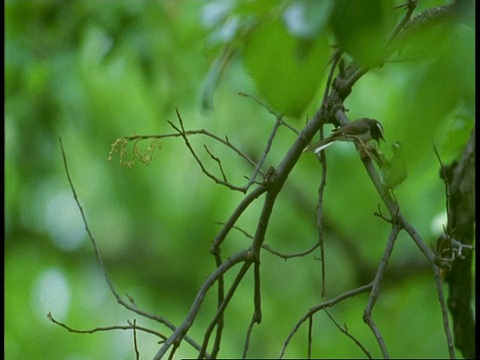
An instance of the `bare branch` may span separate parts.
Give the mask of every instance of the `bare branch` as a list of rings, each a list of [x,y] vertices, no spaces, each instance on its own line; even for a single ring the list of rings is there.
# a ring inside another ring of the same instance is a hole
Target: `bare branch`
[[[275,250],[270,246],[267,244],[262,244],[262,249],[266,250],[272,254],[277,256],[285,260],[287,260],[293,258],[302,257],[307,255],[311,253],[318,247],[319,247],[319,243],[317,242],[310,248],[304,251],[303,251],[296,253],[288,254]],[[244,234],[246,238],[253,239],[253,235],[250,234],[246,231],[236,226],[233,226],[233,229],[237,230]],[[217,221],[214,221],[218,224],[221,225],[225,225],[225,223]]]
[[[254,100],[261,106],[265,108],[270,114],[274,115],[277,121],[280,122],[280,125],[283,125],[289,129],[297,135],[299,134],[299,131],[292,126],[290,124],[283,120],[283,115],[280,114],[276,112],[269,106],[255,97],[249,94],[243,92],[239,92],[240,96],[252,98]]]
[[[149,313],[136,307],[134,302],[128,303],[123,300],[117,292],[112,284],[104,266],[102,258],[98,248],[97,243],[91,232],[82,207],[80,203],[68,169],[68,166],[66,156],[61,138],[59,138],[66,175],[76,203],[80,211],[85,228],[94,249],[95,255],[103,275],[111,292],[119,304],[123,306],[127,309],[142,316],[149,318],[163,324],[173,331],[176,330],[175,326],[167,320],[161,317]],[[190,345],[196,349],[201,347],[189,337],[185,337],[185,339]]]
[[[253,184],[255,183],[257,175],[264,163],[268,155],[272,145],[274,139],[278,129],[282,123],[282,122],[281,118],[277,118],[271,133],[267,141],[265,148],[259,161],[249,181],[244,187],[248,188]]]
[[[313,316],[310,316],[308,319],[308,331],[307,338],[308,336],[307,345],[308,349],[307,350],[307,355],[308,359],[311,359],[312,357],[312,343],[313,321]]]
[[[133,330],[137,329],[150,334],[155,335],[165,341],[167,338],[166,336],[158,332],[145,327],[139,326],[129,323],[129,325],[123,326],[118,325],[105,327],[97,327],[92,329],[86,330],[81,330],[75,329],[55,319],[50,312],[47,314],[47,318],[54,323],[64,328],[70,332],[82,334],[92,334],[98,332],[110,331],[115,330]]]
[[[173,333],[165,342],[154,358],[156,360],[160,360],[172,345],[178,346],[185,336],[190,327],[192,326],[207,292],[210,288],[220,277],[224,275],[226,271],[235,265],[240,262],[246,262],[246,264],[251,264],[252,259],[250,250],[244,250],[230,257],[210,275],[206,279],[201,287],[185,320]]]
[[[370,353],[361,343],[361,342],[352,335],[349,332],[346,325],[342,328],[335,320],[332,315],[328,312],[326,308],[325,307],[324,311],[336,326],[341,332],[354,341],[357,346],[362,350],[367,357],[367,358],[371,359],[372,357]]]
[[[136,360],[139,360],[140,356],[139,349],[138,351],[137,336],[136,330],[137,328],[136,324],[136,320],[135,318],[132,325],[133,327],[133,332],[134,344],[134,348],[136,356]]]
[[[448,314],[447,307],[443,293],[443,283],[439,268],[434,266],[435,273],[435,277],[437,289],[437,293],[440,304],[442,315],[444,331],[446,336],[447,341],[447,345],[449,353],[451,359],[455,359],[456,357],[453,340],[450,329],[449,322],[449,318]]]
[[[449,205],[450,201],[450,194],[448,182],[448,175],[446,167],[445,167],[437,148],[434,143],[433,146],[434,152],[437,158],[440,165],[441,173],[441,178],[444,183],[445,187],[445,196],[446,206],[445,206],[447,214],[447,224],[451,224],[450,215],[450,209]]]
[[[227,179],[220,159],[212,154],[206,145],[204,145],[204,147],[207,152],[214,161],[217,162],[218,166],[223,178],[223,181],[226,183],[228,183],[228,181]]]
[[[316,242],[313,246],[306,250],[297,253],[287,254],[275,250],[267,244],[262,244],[262,249],[264,249],[269,252],[285,260],[291,259],[292,258],[303,257],[311,253],[320,246],[320,242]]]
[[[318,312],[326,308],[330,307],[347,299],[372,289],[373,283],[368,284],[352,290],[344,292],[337,297],[328,301],[324,302],[309,309],[309,310],[297,323],[289,334],[283,345],[279,358],[283,358],[285,352],[288,345],[290,341],[293,337],[296,332],[300,327],[309,317]]]
[[[389,358],[388,352],[382,336],[378,328],[372,318],[372,313],[373,307],[379,295],[380,287],[389,260],[396,240],[401,229],[401,225],[398,223],[394,223],[379,266],[374,279],[372,288],[367,305],[364,311],[363,319],[373,332],[382,352],[383,358]]]
[[[245,342],[244,343],[244,347],[242,355],[242,359],[246,359],[250,341],[250,338],[253,331],[253,328],[256,322],[255,316],[252,316],[252,318],[247,329]]]
[[[318,241],[320,248],[321,270],[322,285],[321,296],[324,297],[326,296],[326,275],[325,270],[326,264],[324,250],[324,241],[322,220],[323,218],[323,198],[327,181],[326,183],[327,171],[327,163],[326,156],[325,152],[321,152],[319,158],[320,162],[322,166],[322,173],[321,180],[318,191],[317,218]],[[320,130],[321,134],[321,138],[323,138],[323,128]]]
[[[216,326],[218,326],[219,319],[221,319],[226,308],[233,296],[238,286],[248,270],[250,266],[250,262],[245,262],[244,264],[235,278],[227,294],[218,308],[216,313],[213,317],[210,323],[205,332],[203,344],[198,356],[200,358],[204,358],[205,354],[211,334]]]
[[[237,220],[253,201],[267,191],[267,190],[264,186],[260,186],[256,188],[244,198],[236,208],[227,221],[224,226],[214,239],[212,247],[211,246],[210,250],[212,254],[219,253],[221,245],[232,228],[234,227]]]
[[[387,36],[386,42],[387,48],[390,46],[400,32],[405,26],[410,19],[416,7],[417,0],[407,0],[405,4],[398,6],[399,7],[403,7],[407,9],[407,11],[401,20],[396,26],[388,37]]]
[[[233,190],[240,191],[245,193],[249,188],[236,186],[230,183],[220,179],[215,176],[208,171],[205,167],[193,148],[189,141],[187,136],[187,132],[184,127],[183,121],[179,112],[176,108],[178,118],[180,125],[180,129],[176,125],[169,121],[169,123],[182,137],[187,147],[201,169],[205,175],[213,180],[218,184],[224,185]],[[224,176],[223,172],[222,173]]]

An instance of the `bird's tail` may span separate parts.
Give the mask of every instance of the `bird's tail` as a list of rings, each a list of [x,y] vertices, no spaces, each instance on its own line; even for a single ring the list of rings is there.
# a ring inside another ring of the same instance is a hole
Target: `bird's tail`
[[[316,154],[320,153],[323,150],[334,143],[334,141],[321,141],[314,144],[309,144],[304,150],[304,152],[313,152]]]

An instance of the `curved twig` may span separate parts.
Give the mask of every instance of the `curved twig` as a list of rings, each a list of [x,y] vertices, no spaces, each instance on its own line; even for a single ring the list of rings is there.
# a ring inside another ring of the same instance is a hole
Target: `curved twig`
[[[308,312],[298,321],[292,330],[287,337],[282,348],[279,358],[283,358],[284,354],[289,343],[292,338],[297,331],[303,323],[307,320],[314,314],[326,308],[330,307],[347,299],[367,291],[371,289],[374,283],[371,283],[360,287],[343,293],[335,298],[310,308]]]

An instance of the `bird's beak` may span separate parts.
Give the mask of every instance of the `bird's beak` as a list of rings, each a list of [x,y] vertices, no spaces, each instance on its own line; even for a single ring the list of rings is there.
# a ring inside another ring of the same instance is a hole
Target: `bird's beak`
[[[386,141],[383,136],[382,134],[379,139],[377,141],[378,147],[380,144],[380,140],[383,140],[386,144]]]

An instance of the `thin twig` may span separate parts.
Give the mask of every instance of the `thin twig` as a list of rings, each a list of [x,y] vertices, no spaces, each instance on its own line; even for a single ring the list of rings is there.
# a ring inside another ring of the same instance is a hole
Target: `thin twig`
[[[254,311],[247,331],[242,358],[246,358],[249,346],[250,340],[254,325],[260,323],[262,317],[261,312],[260,285],[259,262],[255,262],[254,265]]]
[[[323,215],[323,195],[326,187],[327,165],[326,156],[323,151],[318,157],[322,166],[322,174],[318,192],[317,217],[318,243],[320,250],[321,272],[321,284],[322,282],[321,294],[322,298],[326,296],[326,274],[325,270],[326,266],[324,250],[324,241],[322,221]],[[330,93],[331,85],[336,67],[341,58],[342,50],[338,49],[333,56],[332,63],[322,99],[321,109],[327,108],[327,100]],[[322,126],[319,131],[321,140],[324,136]]]
[[[140,135],[136,134],[129,136],[120,137],[112,144],[112,148],[110,152],[108,157],[108,161],[111,161],[114,153],[118,151],[117,148],[118,146],[122,147],[127,143],[133,141],[134,143],[142,140],[146,140],[151,139],[155,140],[167,138],[172,138],[188,136],[199,135],[203,135],[207,137],[211,138],[220,143],[221,143],[229,148],[242,158],[253,167],[256,167],[256,162],[246,155],[239,149],[231,143],[228,139],[224,139],[212,133],[205,129],[193,130],[186,130],[183,132],[178,132],[178,129],[174,126],[172,122],[168,121],[168,122],[177,132],[175,133],[164,134],[146,135]]]
[[[243,250],[230,257],[219,266],[213,273],[209,275],[200,288],[189,312],[187,316],[183,322],[165,342],[155,356],[153,360],[159,360],[164,356],[171,346],[178,347],[181,342],[184,338],[189,329],[193,324],[202,304],[207,292],[213,284],[231,268],[240,262],[251,261],[250,250]]]
[[[137,338],[137,334],[136,330],[137,328],[136,324],[136,320],[135,318],[132,325],[133,327],[133,331],[134,345],[134,349],[136,356],[136,360],[139,360],[140,356],[139,350],[138,349]]]
[[[55,319],[50,312],[47,314],[47,318],[54,323],[64,328],[70,332],[74,333],[83,334],[92,334],[98,332],[110,331],[115,330],[133,330],[137,329],[142,331],[156,336],[162,339],[162,340],[166,340],[168,338],[166,336],[160,333],[149,328],[144,327],[135,325],[130,323],[127,325],[122,326],[118,325],[105,327],[97,327],[92,329],[84,330],[75,329]]]
[[[320,248],[321,270],[321,278],[322,284],[321,293],[321,297],[326,297],[326,263],[324,249],[323,222],[322,223],[323,215],[323,201],[325,189],[327,184],[326,180],[327,176],[327,163],[326,156],[325,152],[321,152],[319,157],[322,168],[321,180],[318,191],[317,215],[317,219],[318,241]],[[323,128],[320,130],[321,134],[321,138],[323,138]]]
[[[272,247],[267,244],[263,243],[261,247],[272,254],[277,256],[285,260],[287,260],[293,258],[302,257],[307,255],[311,253],[318,247],[319,247],[319,242],[318,242],[313,245],[313,246],[306,250],[296,253],[287,254],[273,249]],[[232,228],[243,233],[245,237],[249,239],[253,239],[254,237],[245,230],[237,226],[233,226]],[[226,223],[218,221],[213,221],[216,223],[220,225],[224,226]]]
[[[117,301],[122,302],[120,297],[114,288],[105,269],[102,257],[98,248],[97,243],[92,234],[88,225],[85,214],[81,205],[71,178],[70,173],[68,167],[66,156],[61,138],[59,138],[60,144],[61,149],[63,158],[64,166],[69,184],[74,197],[74,199],[81,214],[82,219],[87,233],[90,239],[98,262],[103,275],[111,291],[117,300]]]
[[[253,191],[246,195],[230,216],[225,225],[216,236],[213,241],[213,244],[210,249],[210,252],[214,254],[220,252],[220,247],[223,242],[230,231],[235,225],[235,224],[239,218],[243,213],[250,205],[250,204],[260,196],[268,190],[263,186],[259,186],[253,190]]]
[[[286,260],[294,258],[303,257],[311,253],[320,246],[320,242],[316,242],[312,247],[303,251],[297,253],[287,254],[275,250],[267,244],[262,244],[262,249],[264,249],[269,252],[285,260]]]
[[[176,125],[169,121],[169,123],[182,137],[187,147],[201,169],[204,174],[215,182],[215,183],[223,185],[227,187],[232,190],[240,191],[244,193],[249,189],[244,187],[237,186],[225,181],[218,178],[207,170],[203,163],[193,148],[188,139],[187,132],[184,127],[183,121],[179,112],[176,108],[177,113],[178,121],[179,119],[180,128],[176,126]]]
[[[328,312],[326,308],[323,310],[341,332],[354,341],[356,345],[360,348],[369,359],[373,358],[372,357],[370,353],[363,345],[363,344],[351,334],[349,332],[346,325],[342,328],[335,320],[332,315]]]
[[[388,48],[392,43],[400,32],[404,27],[410,19],[416,7],[416,0],[407,0],[406,4],[401,5],[401,7],[406,7],[407,11],[403,17],[393,30],[386,40],[386,47]]]
[[[364,311],[363,320],[368,325],[375,336],[382,352],[383,358],[388,358],[389,356],[383,337],[381,334],[372,317],[372,313],[375,303],[378,298],[380,290],[380,286],[389,260],[394,247],[395,242],[401,229],[402,229],[400,224],[394,221],[394,225],[390,233],[389,238],[385,247],[383,255],[374,279],[372,289],[366,306]]]
[[[221,303],[211,321],[204,334],[204,340],[200,351],[198,357],[202,359],[205,355],[208,344],[211,334],[216,326],[218,326],[218,322],[222,317],[227,306],[235,293],[238,286],[248,270],[250,266],[250,262],[245,262],[240,270],[236,276],[228,292]]]
[[[450,192],[448,184],[449,179],[448,178],[448,174],[440,155],[438,150],[435,144],[433,144],[433,146],[434,152],[439,162],[441,170],[441,177],[444,183],[445,187],[445,202],[446,202],[445,206],[447,214],[447,224],[449,227],[451,223],[450,208]],[[449,233],[449,231],[446,232]]]
[[[286,349],[294,335],[303,323],[311,316],[319,311],[332,306],[345,300],[367,291],[371,290],[373,283],[368,284],[352,290],[344,292],[337,297],[328,301],[324,302],[309,309],[309,310],[296,324],[285,340],[279,358],[283,358],[285,353]]]
[[[102,258],[98,248],[97,243],[89,227],[82,207],[79,201],[68,167],[66,156],[61,137],[59,140],[65,169],[68,181],[76,203],[81,215],[86,231],[94,249],[95,255],[103,275],[111,292],[118,303],[127,309],[137,314],[156,321],[168,327],[170,330],[175,331],[176,327],[170,322],[162,317],[151,314],[143,310],[137,308],[134,302],[128,303],[123,300],[117,292],[110,280],[104,266]],[[185,341],[197,350],[200,349],[200,345],[188,336],[185,336]]]
[[[254,100],[261,106],[265,108],[270,114],[274,115],[278,122],[279,120],[282,126],[283,125],[293,132],[294,132],[297,136],[300,132],[291,125],[285,121],[283,119],[283,115],[278,113],[275,111],[269,106],[255,97],[251,95],[244,92],[239,92],[240,96],[252,98]]]
[[[312,347],[313,339],[312,341],[313,325],[313,315],[312,315],[308,318],[308,322],[307,341],[307,358],[310,359],[312,358]]]
[[[257,175],[264,163],[270,151],[273,141],[282,122],[281,118],[277,118],[277,119],[266,143],[266,145],[261,157],[256,166],[249,181],[244,187],[248,189],[251,185],[255,183]]]
[[[254,311],[253,320],[259,325],[262,319],[261,300],[261,286],[260,265],[260,261],[256,260],[254,264]]]
[[[223,178],[224,183],[228,183],[228,181],[222,165],[221,160],[210,151],[206,145],[203,146],[212,159],[213,160],[218,164],[218,166]]]
[[[438,298],[442,314],[443,326],[447,341],[447,345],[450,357],[450,359],[456,359],[456,357],[453,338],[450,329],[449,322],[449,318],[447,306],[444,296],[443,291],[443,283],[442,278],[440,272],[440,268],[434,265],[434,272]]]
[[[343,52],[341,49],[337,49],[334,54],[332,58],[332,63],[327,80],[324,91],[320,108],[325,108],[327,104],[327,100],[329,95],[330,95],[331,85],[333,80],[333,76],[338,63],[340,60]]]
[[[224,312],[222,312],[219,317],[217,322],[215,338],[214,343],[212,349],[211,356],[214,360],[216,358],[220,349],[221,342],[224,326]],[[225,297],[225,286],[224,275],[220,275],[217,281],[217,308],[221,307],[224,301]],[[221,255],[218,251],[217,253],[213,254],[217,268],[220,267],[223,262]]]
[[[251,320],[247,329],[244,345],[242,356],[242,359],[246,359],[247,353],[249,348],[251,333],[252,335],[254,325],[256,322],[255,316],[252,316]]]

